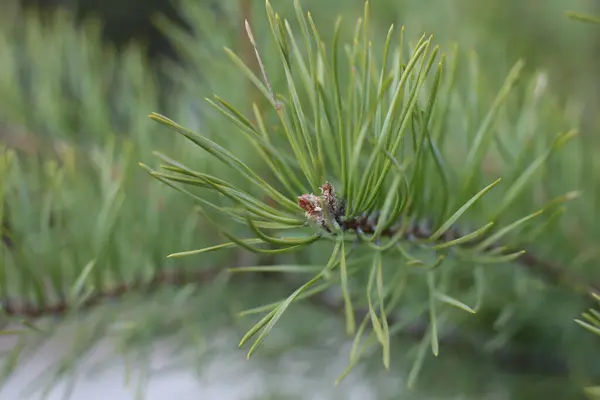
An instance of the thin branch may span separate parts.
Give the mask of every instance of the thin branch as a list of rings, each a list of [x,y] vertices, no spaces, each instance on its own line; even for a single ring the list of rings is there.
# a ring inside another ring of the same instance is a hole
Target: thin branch
[[[541,259],[531,252],[526,252],[517,259],[516,261],[530,270],[545,278],[549,282],[556,284],[558,284],[562,281],[566,283],[577,292],[587,296],[596,294],[596,296],[600,295],[600,285],[596,284],[588,284],[578,277],[567,272],[567,267]]]
[[[146,280],[139,279],[129,283],[123,283],[105,291],[93,293],[83,301],[76,310],[88,309],[93,307],[105,300],[114,300],[120,298],[129,293],[147,291],[151,292],[165,286],[183,286],[187,284],[194,283],[198,284],[211,282],[218,274],[221,271],[217,269],[198,269],[194,271],[177,270],[163,271],[158,271],[151,280]],[[28,302],[11,299],[4,299],[2,302],[2,309],[7,316],[24,317],[30,319],[35,319],[48,316],[58,316],[66,314],[71,311],[73,311],[73,307],[66,298],[51,304],[34,305]]]
[[[513,261],[520,264],[552,284],[556,284],[565,283],[573,290],[578,293],[587,296],[594,294],[600,295],[600,285],[586,283],[580,278],[569,272],[566,266],[544,260],[534,254],[534,252],[527,251]],[[365,215],[345,221],[340,219],[338,222],[343,230],[360,232],[364,234],[374,234],[377,224],[377,216],[370,216]],[[410,223],[406,229],[404,236],[409,241],[414,239],[427,240],[432,236],[431,224],[426,221],[419,223]],[[465,235],[459,228],[453,227],[444,232],[438,240],[438,242],[446,242],[457,239]],[[395,226],[385,230],[380,234],[384,237],[392,237],[397,233],[401,226]],[[469,243],[469,245],[476,245],[487,238],[483,236]],[[488,247],[485,251],[493,250],[500,247],[499,243]]]
[[[199,269],[194,271],[173,270],[169,271],[158,271],[150,281],[139,279],[131,283],[122,283],[107,291],[93,293],[78,307],[84,309],[92,307],[104,300],[120,298],[127,293],[146,290],[151,291],[164,286],[180,286],[190,283],[208,283],[217,275],[218,271],[211,269]],[[567,283],[570,288],[583,295],[600,294],[598,286],[586,284],[580,279],[567,272],[565,267],[540,259],[532,253],[525,253],[515,261],[554,284]],[[3,299],[2,308],[6,315],[24,317],[34,319],[51,315],[63,315],[70,311],[72,307],[65,298],[53,304],[37,305],[12,299]],[[360,217],[349,221],[342,221],[340,225],[346,230],[359,230],[365,234],[374,233],[374,222],[366,217]],[[411,224],[406,230],[405,234],[406,238],[428,239],[431,233],[426,224]],[[441,240],[452,240],[458,238],[461,234],[458,229],[453,228],[443,234]],[[386,236],[392,236],[397,232],[391,228],[382,233]]]

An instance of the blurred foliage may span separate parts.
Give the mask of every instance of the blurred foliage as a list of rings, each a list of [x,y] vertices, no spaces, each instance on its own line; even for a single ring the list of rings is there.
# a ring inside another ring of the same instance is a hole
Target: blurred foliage
[[[201,172],[217,175],[238,186],[246,183],[240,178],[147,118],[149,112],[159,112],[235,151],[252,169],[265,168],[255,151],[232,133],[234,128],[202,99],[217,93],[247,114],[251,100],[262,108],[268,106],[222,50],[225,45],[256,69],[254,54],[243,29],[243,16],[249,19],[273,87],[280,88],[286,83],[270,38],[263,2],[237,1],[210,2],[187,0],[177,4],[182,23],[165,16],[145,14],[171,44],[176,58],[157,57],[153,66],[146,57],[147,46],[134,41],[117,49],[104,40],[102,20],[86,18],[81,25],[68,10],[41,15],[33,10],[22,11],[15,1],[4,1],[0,22],[0,180],[2,232],[0,286],[5,311],[21,311],[21,316],[2,316],[7,332],[15,332],[13,349],[3,355],[3,377],[7,377],[64,323],[75,323],[77,334],[72,352],[45,374],[49,386],[76,370],[79,360],[104,336],[115,340],[115,353],[144,360],[159,338],[170,337],[174,365],[192,364],[199,370],[208,362],[209,342],[220,326],[232,326],[241,336],[252,324],[252,318],[237,316],[241,310],[281,299],[293,290],[299,282],[273,282],[256,275],[235,279],[226,273],[227,267],[275,262],[270,258],[229,250],[193,258],[165,258],[171,253],[218,244],[223,241],[184,196],[148,178],[137,161],[150,162],[156,149]],[[521,217],[555,196],[573,190],[582,190],[579,199],[532,244],[538,256],[560,263],[587,283],[600,281],[597,250],[600,161],[594,155],[598,150],[599,32],[593,25],[575,23],[564,16],[566,9],[593,13],[597,3],[591,0],[531,2],[513,0],[482,3],[473,1],[373,1],[371,11],[374,54],[380,55],[389,24],[404,25],[412,45],[423,31],[434,33],[446,53],[459,43],[456,90],[444,92],[444,101],[452,105],[446,129],[445,151],[453,165],[460,167],[472,137],[512,66],[521,58],[526,61],[521,79],[497,117],[494,130],[505,153],[491,153],[485,174],[496,176],[519,170],[547,147],[556,133],[579,127],[580,137],[543,165],[535,181],[510,209],[508,220]],[[571,290],[572,283],[546,283],[533,271],[511,264],[487,271],[485,306],[476,316],[458,317],[461,335],[478,338],[467,352],[444,348],[445,339],[457,333],[452,326],[440,332],[441,356],[424,364],[419,391],[441,394],[469,393],[476,399],[490,388],[473,384],[474,376],[496,382],[513,398],[573,398],[582,388],[600,381],[598,340],[571,321],[589,305]],[[344,330],[342,324],[329,313],[309,304],[293,309],[269,337],[258,363]],[[330,44],[336,15],[343,14],[344,43],[348,42],[364,3],[358,0],[341,3],[305,0],[302,8],[311,11],[324,41]],[[414,343],[401,334],[392,356],[392,373],[402,359],[416,357]],[[23,316],[56,312],[63,305],[69,305],[66,316],[34,320],[34,329]],[[402,312],[409,317],[418,315],[420,285]],[[292,1],[278,0],[272,4],[279,13],[293,20]],[[476,296],[466,275],[455,282],[466,298]],[[306,264],[317,261],[325,255],[316,250],[299,256]],[[478,370],[479,357],[500,362]],[[380,389],[382,398],[399,390],[401,385]],[[478,212],[492,212],[498,203],[490,200]],[[237,225],[224,219],[222,228],[234,229]],[[99,304],[99,293],[115,300]],[[522,358],[505,355],[516,349]],[[131,5],[131,14],[144,15]],[[364,361],[381,359],[378,353]],[[209,274],[216,266],[222,273]],[[382,368],[374,363],[371,372]]]
[[[142,1],[132,0],[125,1],[109,0],[98,1],[94,0],[19,0],[21,7],[40,9],[47,15],[58,9],[68,9],[75,17],[77,22],[84,21],[91,17],[96,18],[102,21],[102,37],[104,41],[121,48],[133,42],[143,44],[147,56],[154,57],[165,55],[174,56],[168,40],[165,36],[161,35],[159,31],[152,22],[153,15],[161,14],[176,21],[180,21],[175,1],[153,0],[146,0]]]

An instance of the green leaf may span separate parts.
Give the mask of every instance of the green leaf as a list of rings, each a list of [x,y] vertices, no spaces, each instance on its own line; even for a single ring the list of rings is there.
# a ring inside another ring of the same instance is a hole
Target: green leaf
[[[473,250],[476,251],[481,251],[485,249],[499,241],[505,235],[521,226],[523,224],[538,216],[543,213],[543,210],[540,210],[516,221],[501,229],[497,232],[486,239],[476,246]]]
[[[346,322],[346,330],[348,335],[354,334],[356,328],[356,324],[355,320],[354,311],[351,298],[350,290],[348,286],[348,277],[345,248],[344,241],[341,241],[341,247],[340,270],[341,287],[344,300],[344,306]]]
[[[238,345],[238,347],[242,347],[246,342],[260,331],[264,327],[268,324],[268,323],[274,316],[279,309],[286,301],[282,301],[275,306],[272,310],[257,323],[243,336]]]
[[[392,101],[387,111],[386,116],[381,131],[377,137],[376,147],[372,153],[364,170],[360,183],[355,186],[358,188],[367,188],[370,180],[374,179],[373,175],[380,173],[381,171],[375,168],[376,164],[381,156],[381,152],[385,149],[395,121],[392,119],[400,113],[398,109],[400,103],[400,99],[404,91],[406,83],[411,75],[412,71],[425,52],[429,45],[429,41],[424,41],[414,52],[395,89]],[[349,171],[358,172],[358,155],[362,152],[363,136],[358,139],[354,149],[354,160]],[[361,196],[356,201],[355,208],[365,208],[365,205],[371,201],[365,196],[370,195],[372,199],[377,193],[375,191],[361,190]],[[403,120],[405,120],[410,110],[406,110],[401,113]],[[402,138],[401,131],[397,135],[399,140]],[[365,129],[364,136],[367,133]],[[416,87],[413,91],[417,91]],[[404,129],[407,126],[403,125]]]
[[[188,196],[203,206],[207,206],[228,216],[236,220],[240,220],[241,217],[232,213],[225,208],[217,206],[214,204],[192,193],[168,180],[162,175],[154,171],[143,163],[138,164],[153,177],[163,183]],[[261,215],[265,215],[280,221],[280,217],[272,214],[265,214],[255,208],[251,209]],[[204,214],[204,210],[202,206],[197,206],[197,210]],[[296,227],[304,225],[304,222],[299,220]],[[246,223],[246,217],[242,220]],[[247,197],[245,200],[249,200]],[[294,224],[290,225],[293,227]]]
[[[427,275],[427,282],[429,293],[429,303],[430,323],[431,341],[431,345],[432,353],[437,357],[439,353],[439,347],[437,327],[437,317],[435,301],[435,294],[436,292],[433,272],[429,272]]]
[[[267,311],[271,311],[276,308],[282,304],[284,300],[279,301],[264,305],[239,312],[238,315],[241,317],[253,314],[262,313]],[[323,292],[331,287],[333,283],[329,281],[315,286],[305,291],[300,295],[296,299],[296,301],[302,300],[311,297],[316,294]]]
[[[90,260],[92,261],[88,262],[81,272],[73,285],[71,289],[70,295],[69,297],[71,302],[75,302],[78,297],[81,296],[81,292],[84,287],[89,276],[95,266],[95,260]]]
[[[387,294],[386,292],[384,295],[383,282],[383,270],[382,261],[380,257],[377,264],[376,279],[376,283],[377,297],[382,325],[383,341],[382,345],[383,349],[383,363],[385,368],[389,370],[390,364],[390,339],[389,329],[385,306],[384,302],[384,298]]]
[[[287,223],[291,225],[302,225],[304,221],[289,214],[284,213],[269,206],[248,194],[229,185],[222,185],[218,184],[219,179],[208,175],[196,174],[198,179],[181,178],[150,171],[150,174],[155,177],[176,182],[191,184],[198,186],[212,188],[224,196],[229,198],[244,207],[249,211],[261,217],[282,223]],[[297,206],[296,211],[301,210]]]
[[[257,235],[261,239],[265,242],[278,245],[295,246],[305,246],[314,243],[322,238],[321,234],[318,233],[311,236],[299,238],[277,238],[268,236],[258,229],[256,225],[253,220],[249,219],[248,223],[250,227]]]
[[[183,252],[173,253],[168,255],[167,257],[170,258],[185,257],[219,250],[224,249],[237,247],[239,245],[234,242],[229,242],[218,245],[207,247],[200,249]],[[249,239],[244,239],[244,242],[248,244],[257,244],[264,243],[263,239],[255,238]]]
[[[375,239],[380,237],[382,230],[387,226],[394,221],[389,221],[390,215],[396,215],[395,210],[392,210],[394,200],[398,194],[398,188],[401,182],[402,182],[403,176],[397,175],[394,180],[386,196],[381,213],[378,220],[376,228],[371,240]]]
[[[495,181],[483,189],[474,196],[468,201],[458,210],[445,222],[442,225],[429,239],[429,241],[435,241],[439,239],[443,233],[444,233],[459,219],[461,215],[465,212],[478,200],[486,193],[500,182],[502,178],[500,178]]]
[[[384,344],[385,340],[382,325],[375,311],[373,303],[371,296],[371,293],[374,283],[377,267],[378,258],[381,258],[380,253],[376,252],[374,256],[367,286],[367,292],[368,310],[372,325],[374,331],[380,343]]]
[[[599,326],[595,326],[589,323],[579,319],[575,319],[575,322],[586,329],[595,334],[600,335],[600,328]]]
[[[284,196],[261,178],[258,176],[259,175],[231,153],[214,142],[185,128],[166,117],[156,113],[151,113],[150,118],[176,131],[211,154],[224,163],[239,172],[266,193],[272,196],[274,200],[290,210],[297,210],[297,204]]]
[[[553,151],[561,147],[578,133],[575,131],[570,131],[563,135],[559,135],[555,140],[551,148],[534,160],[522,174],[514,182],[507,190],[504,197],[493,218],[491,219],[495,220],[516,200],[518,195],[523,191],[534,175],[548,159],[552,155]]]
[[[354,337],[352,347],[350,353],[350,361],[345,369],[335,381],[336,386],[347,376],[358,362],[360,358],[361,354],[365,347],[366,346],[360,347],[362,337],[363,339],[364,332],[370,319],[370,315],[366,314],[359,326],[357,331]]]
[[[268,322],[264,326],[263,330],[259,335],[247,354],[247,358],[250,358],[266,337],[270,332],[274,326],[294,300],[304,291],[314,284],[318,278],[310,281],[305,284],[299,288],[274,310],[275,311],[272,315]],[[240,342],[240,346],[244,343]]]
[[[244,239],[240,239],[234,235],[222,229],[219,229],[220,232],[230,240],[234,242],[243,248],[251,252],[255,253],[270,254],[274,254],[292,252],[297,251],[304,246],[298,245],[294,245],[286,247],[279,249],[262,249],[251,245],[246,241]]]
[[[432,245],[432,249],[438,250],[458,245],[464,244],[479,238],[479,237],[484,236],[487,232],[495,223],[491,222],[471,233],[462,236],[456,239],[433,246]]]
[[[507,263],[515,260],[526,252],[523,250],[516,252],[504,255],[498,256],[478,256],[470,258],[469,257],[469,261],[476,263],[487,264],[496,263],[500,264],[503,263]]]
[[[474,314],[477,312],[472,308],[463,303],[456,299],[440,292],[436,291],[434,294],[436,299],[453,306],[463,310],[469,313]]]
[[[567,17],[577,21],[583,22],[587,23],[600,24],[600,17],[589,14],[571,11],[568,11],[565,13]]]
[[[492,105],[474,137],[469,149],[466,159],[465,168],[465,177],[463,187],[469,189],[476,173],[479,169],[481,161],[486,153],[491,142],[492,128],[494,122],[501,108],[504,104],[513,88],[516,84],[519,78],[521,71],[524,66],[524,62],[520,59],[512,68],[499,91]]]
[[[417,265],[422,266],[426,264],[423,261],[416,258],[409,254],[403,246],[399,243],[396,244],[396,249],[399,251],[403,258],[407,260],[407,265]]]
[[[593,325],[600,327],[600,323],[599,312],[593,309],[589,309],[588,312],[585,312],[582,314],[583,318]]]
[[[435,48],[430,55],[429,63],[423,56],[422,64],[417,76],[417,83],[411,89],[407,105],[403,111],[400,120],[400,126],[391,144],[387,145],[387,138],[391,133],[392,125],[386,125],[386,122],[391,123],[386,116],[386,121],[378,138],[375,149],[370,158],[361,182],[361,187],[370,189],[362,191],[363,195],[357,207],[368,209],[372,205],[378,194],[390,168],[393,164],[385,155],[384,149],[393,155],[397,152],[400,145],[405,131],[410,121],[415,108],[419,93],[423,85],[428,72],[437,54],[438,48]],[[428,40],[423,43],[423,47],[424,55],[428,50],[431,42]],[[380,161],[383,163],[382,168],[374,168],[374,163]],[[393,111],[391,105],[388,114]]]
[[[382,267],[381,252],[375,252],[367,285],[367,293],[368,309],[374,331],[380,344],[381,344],[383,352],[383,362],[386,369],[389,369],[389,353],[390,349],[389,340],[389,330],[387,322],[387,318],[385,312],[384,298],[382,280]],[[377,316],[371,296],[374,284],[376,287],[377,299],[380,310],[380,316]]]
[[[248,20],[245,20],[245,28],[249,39],[255,51],[255,54],[261,70],[265,84],[266,84],[269,94],[270,94],[275,108],[279,110],[279,106],[277,102],[276,98],[272,90],[271,86],[267,77],[266,70],[263,63],[258,50],[257,45],[248,22]],[[267,0],[266,4],[269,17],[271,16],[270,14],[271,10],[269,2]]]
[[[279,181],[280,181],[291,195],[303,190],[302,186],[296,178],[296,175],[300,166],[296,159],[289,157],[271,145],[265,138],[250,122],[244,115],[228,103],[217,96],[215,96],[218,102],[222,104],[228,111],[225,110],[210,99],[206,99],[212,106],[229,119],[245,134],[251,145],[255,148],[259,155]]]
[[[427,332],[421,340],[421,342],[418,347],[417,354],[410,371],[407,380],[407,387],[410,389],[414,388],[416,382],[419,374],[423,366],[424,362],[427,352],[427,348],[431,341],[432,335],[432,330],[431,325]]]
[[[239,345],[240,347],[261,329],[262,331],[257,338],[251,347],[247,355],[249,359],[264,340],[287,309],[302,293],[309,289],[321,279],[324,273],[337,263],[340,246],[339,244],[334,247],[333,252],[328,263],[322,271],[295,291],[285,300],[280,304],[266,316],[257,323],[241,340]]]

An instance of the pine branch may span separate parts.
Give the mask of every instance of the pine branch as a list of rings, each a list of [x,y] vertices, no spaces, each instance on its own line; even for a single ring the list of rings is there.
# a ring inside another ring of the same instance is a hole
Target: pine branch
[[[123,283],[104,291],[94,293],[89,296],[77,307],[85,310],[91,308],[106,300],[119,298],[130,293],[156,290],[166,286],[184,286],[188,284],[209,284],[221,271],[217,269],[199,269],[193,270],[176,269],[165,271],[159,269],[150,280],[137,279],[130,283]],[[514,261],[527,268],[550,283],[557,285],[564,282],[578,293],[588,296],[591,295],[600,296],[599,285],[588,285],[580,278],[568,273],[566,267],[541,259],[532,253],[527,252]],[[34,319],[50,316],[64,315],[73,310],[73,305],[65,299],[49,304],[35,305],[15,298],[2,300],[2,309],[6,315],[14,317],[23,317]],[[370,219],[363,216],[343,223],[344,228],[350,230],[357,230],[367,234],[373,232],[373,226]],[[405,231],[405,237],[410,238],[427,239],[431,237],[431,230],[427,229],[427,224],[411,224]],[[439,243],[458,239],[463,236],[458,228],[453,228],[445,232],[439,239]],[[334,311],[338,310],[343,304],[333,304],[322,295],[316,294],[316,303],[327,309]],[[397,233],[396,229],[391,228],[386,232],[386,236],[393,236]],[[364,310],[356,310],[357,314],[365,315]],[[273,274],[263,274],[269,276]]]
[[[354,39],[346,48],[348,58],[341,58],[340,21],[335,24],[331,48],[326,48],[310,14],[303,11],[298,1],[293,2],[305,46],[300,46],[287,20],[276,13],[267,0],[266,11],[281,71],[285,74],[284,89],[272,86],[266,69],[261,66],[262,80],[235,54],[227,52],[243,74],[256,85],[270,105],[267,111],[246,115],[220,96],[207,102],[232,123],[264,163],[261,170],[247,164],[236,152],[237,143],[224,147],[205,134],[195,132],[161,114],[151,113],[150,118],[183,136],[245,179],[242,186],[161,155],[161,171],[141,165],[155,179],[194,199],[207,222],[231,241],[223,247],[238,246],[256,253],[269,254],[309,250],[314,242],[327,240],[334,242],[328,260],[319,260],[315,275],[282,301],[263,307],[270,312],[254,325],[241,340],[240,347],[253,338],[247,357],[253,354],[291,304],[318,291],[324,277],[339,274],[349,335],[357,331],[351,298],[366,296],[369,318],[360,326],[358,336],[369,319],[382,349],[384,367],[390,368],[390,331],[386,314],[394,312],[391,299],[399,298],[404,286],[385,285],[383,277],[401,271],[386,262],[404,261],[407,269],[420,268],[425,278],[423,304],[429,308],[431,351],[438,356],[436,302],[444,301],[472,314],[476,311],[449,294],[451,277],[438,270],[448,256],[478,264],[515,262],[524,251],[509,253],[495,244],[530,220],[556,205],[556,201],[540,210],[536,201],[522,201],[528,185],[545,185],[543,179],[535,183],[534,174],[577,133],[573,129],[559,134],[549,142],[540,134],[534,144],[515,120],[513,135],[501,144],[506,166],[504,192],[495,188],[501,179],[493,180],[481,173],[483,165],[495,146],[497,123],[509,109],[508,101],[523,74],[524,61],[515,62],[482,118],[456,107],[455,64],[447,77],[446,58],[425,34],[405,52],[404,30],[400,30],[399,45],[393,44],[394,28],[390,26],[379,65],[369,35],[369,3],[365,4],[363,19],[358,21]],[[447,157],[458,148],[446,146],[450,130],[448,114],[479,124],[468,132],[468,146],[456,164]],[[453,228],[466,211],[483,207],[492,213],[479,217],[488,223],[477,230],[463,235]],[[245,238],[214,221],[215,212],[249,227],[257,237]],[[350,257],[345,241],[365,242],[367,260],[348,267],[355,257]],[[199,189],[215,193],[235,203],[231,208],[192,192]],[[535,86],[520,109],[535,113],[540,93]],[[414,218],[435,214],[436,230],[411,223]],[[245,24],[259,64],[265,66],[249,25]],[[405,251],[404,245],[418,245],[423,260]],[[493,205],[480,200],[492,189],[499,201]],[[353,289],[361,272],[368,282],[361,288]],[[172,255],[181,256],[213,251],[214,247]],[[523,217],[516,205],[538,210]],[[534,267],[548,270],[548,265],[525,258]],[[491,236],[485,236],[492,226],[509,219],[511,224],[496,226]],[[313,233],[297,232],[308,224],[316,227]],[[344,201],[338,202],[333,184],[338,185]],[[559,204],[572,199],[567,194],[558,199]],[[271,199],[267,204],[255,195]],[[263,230],[279,231],[275,236]],[[298,206],[306,212],[302,219]],[[271,129],[275,120],[279,129]],[[321,196],[312,194],[320,188]]]
[[[516,134],[498,139],[507,168],[497,173],[507,177],[509,187],[497,197],[504,221],[539,206],[532,195],[516,208],[534,173],[566,139],[548,146],[539,133],[565,123],[542,126],[513,123],[509,105],[505,104],[523,65],[517,62],[484,118],[478,115],[487,95],[478,91],[464,95],[455,87],[452,63],[447,69],[445,56],[438,60],[439,51],[426,36],[409,46],[412,53],[405,53],[403,29],[400,46],[396,46],[390,29],[380,66],[368,36],[366,8],[363,28],[358,24],[355,38],[348,47],[349,64],[343,64],[337,24],[332,48],[325,48],[309,14],[296,10],[303,36],[292,35],[288,23],[268,6],[268,15],[285,78],[286,90],[270,85],[264,68],[256,69],[257,62],[262,65],[255,44],[245,47],[245,60],[229,55],[263,96],[263,104],[273,105],[273,110],[253,106],[246,116],[220,97],[209,103],[232,123],[250,142],[252,155],[263,159],[270,171],[254,169],[254,163],[245,164],[237,137],[223,147],[156,114],[152,118],[178,131],[233,169],[251,184],[240,184],[229,176],[211,176],[210,172],[222,173],[221,168],[206,168],[199,172],[164,158],[166,172],[148,171],[164,183],[193,196],[212,218],[216,209],[236,222],[248,222],[259,238],[238,238],[239,230],[227,235],[233,243],[255,252],[272,253],[304,248],[310,254],[315,237],[268,236],[262,228],[287,233],[305,223],[295,206],[295,195],[316,189],[325,178],[335,181],[349,201],[349,219],[335,218],[336,224],[328,225],[328,214],[347,215],[332,202],[308,197],[312,213],[326,230],[325,235],[352,231],[378,251],[401,233],[401,243],[436,249],[430,255],[439,256],[436,245],[457,243],[461,245],[443,247],[451,253],[482,243],[488,236],[451,227],[434,232],[430,223],[412,223],[405,227],[392,225],[399,215],[409,216],[436,215],[436,224],[458,218],[480,196],[467,201],[487,177],[478,175],[495,139],[496,126]],[[140,279],[75,300],[64,299],[49,305],[10,299],[3,303],[5,314],[29,318],[62,315],[137,291],[154,290],[167,285],[209,284],[219,271],[158,271],[153,279]],[[363,271],[373,270],[366,292],[370,307],[354,309],[347,301],[334,302],[320,294],[309,297],[317,307],[354,316],[354,321],[368,314],[389,361],[388,325],[397,324],[395,310],[384,311],[382,305],[397,294],[394,287],[382,291],[381,254],[376,252],[372,265],[361,265]],[[566,284],[580,292],[598,291],[567,272],[568,268],[551,263],[527,252],[511,260],[555,284]],[[420,340],[437,323],[432,293],[450,295],[443,285],[443,270],[424,291],[429,290],[430,319],[409,326],[404,333]],[[456,139],[447,132],[462,132],[463,128],[445,118],[466,121],[470,144],[465,163],[452,164],[452,150],[442,144]],[[250,353],[260,344],[289,304],[298,299],[308,284],[296,290],[252,330],[259,336]],[[529,115],[561,114],[540,99],[537,88],[523,98],[519,120],[530,121]],[[342,241],[338,241],[326,271],[340,274],[343,292],[349,294],[347,260]],[[183,189],[181,183],[218,194],[218,202]],[[443,332],[439,341],[462,343],[461,335]],[[214,125],[209,117],[203,124],[207,132],[224,128],[222,121]],[[472,98],[478,101],[473,110],[461,110]],[[407,197],[415,199],[416,209],[404,208]],[[474,350],[481,348],[481,340],[466,340]],[[222,197],[235,201],[236,208],[224,206]],[[437,331],[432,340],[433,353],[437,355]],[[532,190],[548,183],[542,179],[531,185]],[[256,194],[268,196],[268,202],[257,201]],[[498,250],[501,246],[486,246],[483,251]],[[258,59],[253,63],[250,50],[255,49]],[[381,209],[382,223],[372,211]],[[478,75],[468,86],[478,87]],[[307,50],[304,58],[301,43],[306,42]],[[220,71],[214,78],[231,76]],[[553,175],[553,165],[549,165],[547,176]],[[104,269],[95,276],[101,282]],[[429,71],[435,71],[434,80],[429,79]],[[308,283],[312,284],[323,276],[319,275]],[[269,74],[278,69],[269,65]],[[453,174],[461,179],[451,181]]]
[[[5,314],[12,317],[24,317],[31,320],[49,316],[60,316],[76,310],[89,309],[100,304],[102,301],[118,299],[128,294],[143,292],[151,292],[166,286],[184,286],[191,283],[200,284],[208,284],[219,274],[220,270],[216,269],[197,269],[192,271],[180,269],[179,270],[159,271],[149,280],[137,279],[129,283],[122,283],[104,291],[96,292],[88,296],[75,307],[68,299],[62,299],[56,302],[47,304],[32,304],[23,300],[13,299],[4,299],[2,302],[2,308]]]
[[[523,266],[538,276],[555,285],[565,284],[575,292],[586,296],[593,295],[600,295],[600,285],[586,283],[583,279],[568,272],[568,267],[542,259],[532,251],[526,251],[513,261]],[[354,231],[360,234],[374,234],[378,223],[378,215],[372,217],[365,215],[347,220],[343,220],[341,215],[337,215],[338,222],[344,231]],[[430,222],[426,220],[420,223],[409,223],[403,234],[403,239],[410,241],[417,239],[428,241],[434,233]],[[436,243],[446,243],[459,240],[469,234],[456,227],[451,227],[437,238]],[[402,222],[381,232],[381,236],[390,238],[396,235],[402,227]],[[515,251],[507,250],[504,245],[496,243],[483,248],[484,253],[502,248],[502,253],[509,254]],[[488,235],[483,235],[473,240],[468,242],[467,246],[474,247],[490,237]]]

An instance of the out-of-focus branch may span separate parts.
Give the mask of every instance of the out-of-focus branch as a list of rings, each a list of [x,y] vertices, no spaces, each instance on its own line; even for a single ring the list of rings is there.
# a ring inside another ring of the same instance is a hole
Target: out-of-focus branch
[[[567,266],[562,265],[545,260],[535,255],[535,252],[527,251],[514,261],[523,266],[538,276],[555,285],[564,284],[577,293],[586,296],[593,294],[600,295],[600,285],[587,283],[577,276],[569,272]],[[371,234],[375,232],[376,224],[376,219],[371,219],[364,216],[347,221],[340,221],[343,229],[348,230],[359,231],[365,234]],[[429,239],[433,233],[426,223],[411,223],[406,229],[404,235],[406,238]],[[465,234],[456,228],[449,228],[439,239],[440,242],[455,240]],[[382,232],[382,236],[393,237],[399,228],[389,228]],[[483,237],[469,244],[476,244],[480,241],[486,239]],[[498,245],[492,245],[488,250],[498,247]]]
[[[221,271],[214,269],[198,269],[194,271],[174,270],[158,271],[151,280],[147,280],[139,279],[132,282],[119,284],[112,288],[104,291],[93,293],[84,300],[78,308],[78,310],[88,309],[99,304],[104,300],[117,299],[128,293],[134,293],[146,291],[150,292],[159,288],[169,286],[182,286],[192,283],[202,284],[211,282],[217,275]],[[2,299],[2,309],[6,315],[13,316],[24,317],[30,319],[34,319],[47,316],[52,316],[63,315],[71,311],[73,307],[66,298],[50,304],[34,305],[24,301],[14,299]]]
[[[216,276],[217,271],[213,270],[199,269],[195,271],[172,270],[168,271],[158,270],[152,280],[138,280],[128,284],[123,283],[107,291],[94,293],[84,301],[81,307],[88,308],[97,304],[104,299],[115,299],[126,293],[144,290],[152,290],[162,286],[175,285],[184,285],[190,283],[207,283]],[[531,253],[525,253],[515,261],[554,284],[565,283],[579,294],[588,295],[594,293],[600,295],[600,291],[596,286],[587,284],[580,279],[566,272],[565,267],[541,259]],[[33,305],[18,300],[4,299],[2,307],[7,315],[21,316],[31,318],[37,318],[48,315],[65,314],[70,307],[66,299],[53,304],[45,305]],[[429,236],[428,230],[419,225],[415,225],[406,230],[406,234],[418,238],[425,238]],[[447,241],[456,238],[459,233],[451,231],[445,233]],[[357,229],[363,223],[359,221],[355,223],[348,223],[346,229]],[[370,226],[365,225],[360,229],[365,233],[370,233]],[[13,244],[5,241],[4,245],[10,248]],[[269,277],[274,274],[260,274]],[[322,303],[329,308],[333,306]]]
[[[564,374],[568,370],[565,360],[543,351],[538,352],[531,349],[517,349],[512,346],[505,347],[500,350],[490,353],[486,353],[482,350],[489,338],[479,335],[467,334],[457,329],[450,329],[439,333],[440,344],[449,346],[455,350],[479,354],[503,368],[513,371],[517,368],[521,370],[547,375],[557,375]],[[183,286],[191,283],[200,284],[209,284],[223,270],[219,269],[199,269],[195,271],[162,271],[157,273],[154,278],[148,281],[139,280],[129,284],[120,284],[111,289],[91,295],[79,306],[78,311],[92,308],[104,300],[117,299],[128,293],[147,291],[152,291],[164,286]],[[62,300],[53,304],[43,305],[34,305],[13,300],[5,299],[2,304],[3,311],[6,315],[23,317],[30,319],[34,319],[47,316],[59,316],[74,311],[68,301]],[[317,308],[334,314],[343,318],[344,312],[344,306],[342,301],[335,298],[326,293],[321,293],[310,297],[308,301]],[[422,339],[427,332],[428,326],[428,320],[418,320],[405,327],[399,332],[399,336],[417,341]],[[283,274],[275,273],[271,274],[261,274],[261,279],[278,282],[287,286],[293,285],[286,280]],[[355,312],[355,320],[362,320],[369,310],[357,308]],[[401,322],[391,314],[388,318],[388,324],[392,326]],[[243,276],[243,274],[232,274],[233,279]]]

